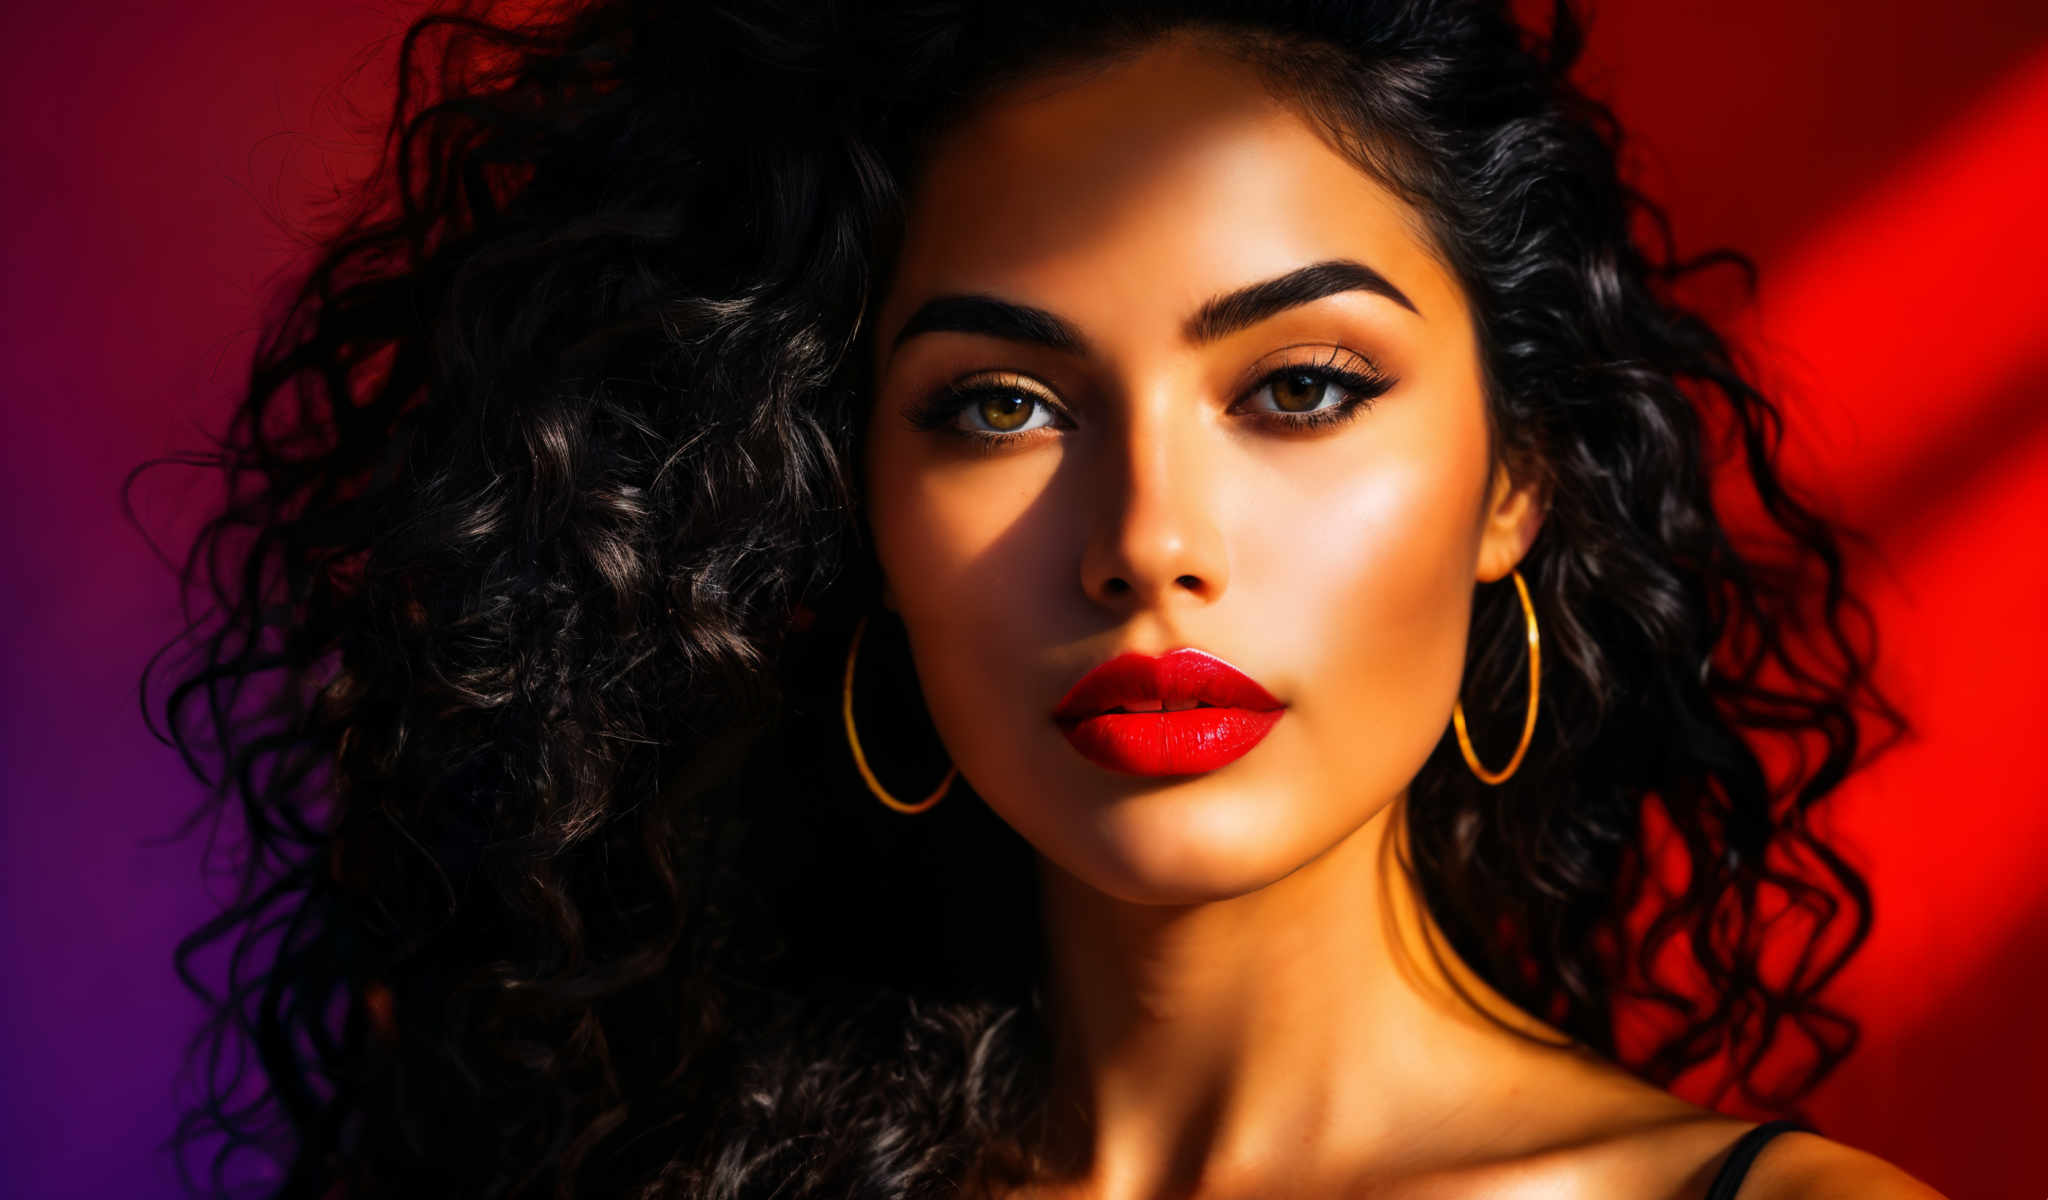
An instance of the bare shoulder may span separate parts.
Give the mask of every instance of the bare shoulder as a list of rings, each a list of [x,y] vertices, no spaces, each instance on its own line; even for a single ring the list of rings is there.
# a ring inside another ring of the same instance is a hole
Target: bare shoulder
[[[1742,1187],[1742,1200],[1946,1200],[1941,1194],[1897,1167],[1869,1153],[1811,1133],[1787,1133],[1772,1140],[1758,1156]]]
[[[1757,1123],[1702,1108],[1622,1072],[1610,1071],[1592,1077],[1581,1090],[1559,1085],[1550,1095],[1573,1098],[1555,1107],[1574,1116],[1564,1125],[1572,1134],[1555,1142],[1556,1149],[1527,1162],[1552,1166],[1556,1173],[1532,1172],[1557,1194],[1661,1196],[1673,1200],[1695,1200],[1706,1195],[1740,1141]],[[1940,1193],[1880,1157],[1814,1133],[1793,1130],[1764,1142],[1739,1184],[1739,1200],[1944,1200]]]

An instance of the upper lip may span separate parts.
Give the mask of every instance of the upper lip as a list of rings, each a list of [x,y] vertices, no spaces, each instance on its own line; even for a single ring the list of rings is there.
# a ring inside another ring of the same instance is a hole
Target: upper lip
[[[1255,681],[1208,651],[1183,647],[1160,656],[1125,651],[1088,672],[1065,695],[1052,712],[1056,721],[1077,721],[1120,706],[1171,707],[1195,704],[1265,711],[1282,707],[1281,703]]]

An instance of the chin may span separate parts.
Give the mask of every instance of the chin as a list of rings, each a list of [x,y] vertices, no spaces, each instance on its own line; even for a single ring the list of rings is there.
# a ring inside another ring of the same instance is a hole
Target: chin
[[[1283,878],[1314,859],[1373,815],[1364,810],[1333,821],[1336,813],[1312,820],[1299,811],[1305,798],[1298,788],[1226,786],[1218,779],[1208,786],[1184,783],[1109,801],[1089,815],[1069,810],[1060,828],[1025,832],[1039,853],[1077,880],[1113,898],[1136,904],[1183,905],[1228,899],[1254,892]]]

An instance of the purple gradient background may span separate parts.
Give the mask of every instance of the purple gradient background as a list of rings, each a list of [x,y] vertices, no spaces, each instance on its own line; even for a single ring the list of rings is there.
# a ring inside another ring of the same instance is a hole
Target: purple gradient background
[[[1609,1],[1596,23],[1590,75],[1637,135],[1635,160],[1690,248],[1729,240],[1760,257],[1766,292],[1742,318],[1799,355],[1770,357],[1776,376],[1798,381],[1810,434],[1798,462],[1846,506],[1881,524],[1891,575],[1875,600],[1890,659],[1929,735],[1841,794],[1838,825],[1883,903],[1874,941],[1842,981],[1841,1000],[1866,1021],[1865,1049],[1815,1100],[1831,1134],[1897,1160],[1956,1197],[2048,1194],[2039,1081],[2047,1073],[2048,819],[2036,748],[2048,740],[2041,511],[2048,510],[2048,304],[2041,196],[2048,195],[2048,6],[2036,0],[1893,0],[1856,7],[1736,0],[1720,5]],[[171,1084],[199,1010],[170,973],[172,945],[214,911],[195,839],[151,850],[202,798],[177,756],[146,733],[135,698],[140,667],[180,624],[169,576],[119,510],[121,477],[147,457],[202,447],[239,385],[273,283],[302,247],[285,229],[368,161],[351,96],[372,112],[389,92],[396,36],[419,5],[198,0],[156,5],[95,0],[68,6],[8,5],[0,29],[16,60],[0,80],[0,207],[0,385],[5,387],[8,554],[0,555],[0,608],[12,650],[0,729],[0,923],[12,978],[2,993],[0,1193],[22,1196],[175,1196],[165,1142],[180,1106]],[[216,485],[201,473],[166,467],[144,477],[135,497],[148,534],[179,555]]]
[[[7,797],[0,807],[0,927],[13,977],[4,991],[0,1192],[11,1196],[168,1197],[178,1194],[169,1157],[158,1150],[176,1122],[172,1080],[200,1009],[170,972],[174,942],[213,913],[195,840],[156,850],[139,843],[174,830],[204,794],[174,752],[152,740],[141,720],[136,690],[141,666],[181,624],[169,576],[119,510],[121,478],[146,457],[202,447],[247,367],[268,283],[297,250],[277,215],[307,213],[335,177],[356,174],[364,161],[346,100],[381,96],[395,48],[369,49],[402,29],[409,7],[222,0],[160,4],[93,2],[70,5],[9,4],[0,25],[15,62],[0,78],[0,163],[6,164],[0,316],[9,553],[0,556],[0,599],[11,650],[0,745]],[[146,474],[134,494],[147,531],[178,558],[218,485],[197,472],[169,467]],[[370,63],[353,84],[346,78],[363,55]]]

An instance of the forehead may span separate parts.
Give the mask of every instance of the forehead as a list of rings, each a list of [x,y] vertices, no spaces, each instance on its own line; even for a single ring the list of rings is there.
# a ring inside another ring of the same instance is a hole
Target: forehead
[[[905,238],[876,330],[887,339],[920,300],[940,292],[984,292],[1057,310],[1083,324],[1174,326],[1205,297],[1315,261],[1347,256],[1367,263],[1412,297],[1425,316],[1464,309],[1455,281],[1431,252],[1417,212],[1337,151],[1298,110],[1271,95],[1252,66],[1184,36],[1157,43],[1131,56],[1017,84],[989,100],[936,141],[911,194]]]

